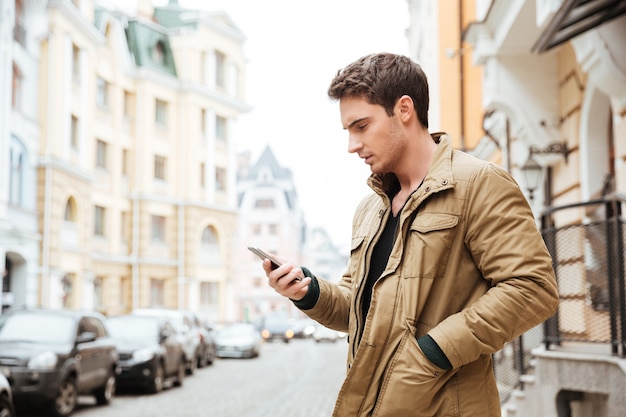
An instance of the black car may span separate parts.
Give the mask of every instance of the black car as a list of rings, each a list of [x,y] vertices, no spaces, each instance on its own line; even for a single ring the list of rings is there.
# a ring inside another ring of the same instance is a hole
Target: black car
[[[176,331],[177,336],[182,343],[186,361],[186,375],[193,375],[197,369],[201,351],[201,346],[200,333],[195,327],[193,319],[187,312],[180,310],[155,307],[157,308],[142,308],[133,310],[130,314],[143,316],[158,317],[170,321]]]
[[[117,378],[117,384],[119,388],[137,387],[146,389],[153,394],[162,391],[167,380],[172,380],[175,386],[181,386],[186,372],[185,354],[181,343],[171,322],[160,317],[152,316],[122,315],[108,318],[108,326],[119,353],[121,371]]]
[[[75,410],[79,395],[94,395],[97,403],[102,405],[111,403],[114,396],[118,363],[118,353],[106,327],[105,318],[96,312],[88,311],[29,309],[10,312],[0,316],[0,367],[11,384],[15,406],[18,411],[22,408],[46,408],[51,416],[64,417],[68,416]]]

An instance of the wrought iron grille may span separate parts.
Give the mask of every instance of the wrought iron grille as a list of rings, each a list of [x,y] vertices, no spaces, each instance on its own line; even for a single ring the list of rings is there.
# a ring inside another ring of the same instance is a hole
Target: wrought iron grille
[[[502,402],[507,401],[514,389],[523,389],[523,376],[532,366],[532,350],[543,343],[547,350],[570,343],[610,344],[612,355],[626,357],[626,325],[625,248],[626,226],[621,214],[626,201],[626,197],[615,194],[600,199],[547,209],[541,216],[541,232],[552,257],[558,283],[560,300],[558,312],[544,323],[509,343],[500,351],[493,355],[495,373]]]

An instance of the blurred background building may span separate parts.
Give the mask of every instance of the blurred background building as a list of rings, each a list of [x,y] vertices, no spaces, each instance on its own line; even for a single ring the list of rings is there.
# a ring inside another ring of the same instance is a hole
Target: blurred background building
[[[99,7],[94,1],[2,1],[7,21],[2,23],[2,90],[13,94],[2,94],[2,195],[11,197],[0,206],[2,254],[6,262],[3,291],[7,305],[98,309],[110,315],[149,305],[192,308],[218,319],[225,314],[226,282],[232,274],[232,252],[238,225],[236,190],[236,159],[230,127],[240,113],[251,111],[245,100],[245,61],[242,50],[245,37],[225,13],[189,13],[174,2],[153,10],[149,1],[140,2],[136,17]]]

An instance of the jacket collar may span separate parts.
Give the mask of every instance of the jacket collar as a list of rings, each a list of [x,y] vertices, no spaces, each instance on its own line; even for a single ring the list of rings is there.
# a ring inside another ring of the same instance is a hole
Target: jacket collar
[[[430,135],[438,145],[426,176],[420,188],[421,193],[417,193],[420,197],[420,201],[429,194],[449,188],[454,184],[454,180],[452,172],[452,157],[453,149],[450,138],[447,134],[439,132]],[[385,200],[388,200],[388,196],[396,193],[400,187],[396,176],[392,173],[384,174],[371,174],[367,182],[370,187]]]

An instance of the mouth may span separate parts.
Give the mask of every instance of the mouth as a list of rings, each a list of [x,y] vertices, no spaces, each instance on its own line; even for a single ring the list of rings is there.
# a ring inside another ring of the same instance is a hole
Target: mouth
[[[365,156],[360,156],[362,160],[363,158],[364,163],[368,164],[369,165],[371,161],[372,157],[372,155],[367,155]]]

